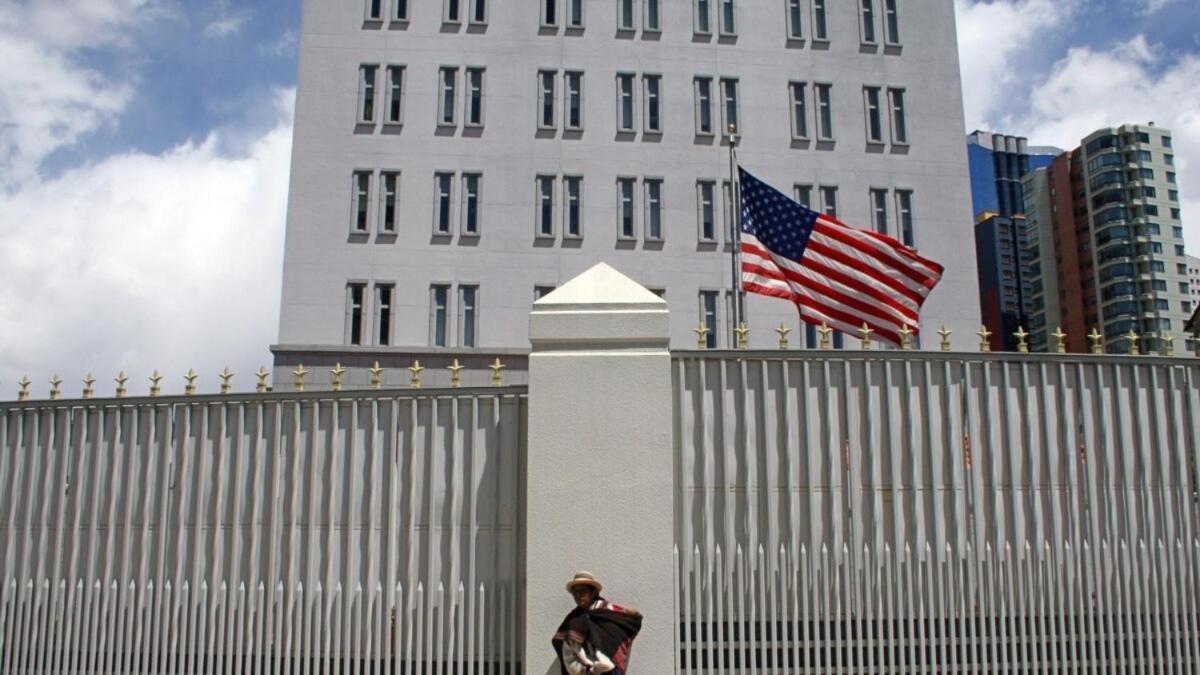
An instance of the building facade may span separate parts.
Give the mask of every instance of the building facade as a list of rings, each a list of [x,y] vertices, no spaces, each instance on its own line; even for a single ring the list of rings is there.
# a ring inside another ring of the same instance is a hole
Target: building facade
[[[1107,351],[1153,353],[1184,348],[1186,337],[1184,326],[1193,309],[1173,149],[1171,131],[1150,125],[1128,125],[1098,130],[1082,140],[1080,147],[1055,159],[1045,170],[1033,172],[1026,179],[1027,206],[1037,226],[1029,248],[1036,261],[1033,331],[1035,345],[1052,345],[1052,333],[1061,327],[1070,337],[1067,348],[1081,351],[1091,344],[1083,340],[1082,331],[1098,330]]]
[[[976,260],[980,291],[980,309],[982,321],[989,332],[992,349],[1014,351],[1018,348],[1015,333],[1020,326],[1028,326],[1033,312],[1032,298],[1033,260],[1029,257],[1030,243],[1028,232],[1022,178],[1027,172],[1047,166],[1063,150],[1050,147],[1029,147],[1027,138],[976,131],[967,137],[974,223]]]
[[[739,160],[747,169],[800,200],[855,225],[886,231],[947,266],[945,277],[926,304],[921,318],[927,344],[937,343],[933,332],[945,324],[958,347],[972,344],[979,322],[974,261],[962,255],[956,233],[969,213],[960,78],[951,0],[832,2],[825,0],[690,0],[545,0],[507,5],[481,0],[311,0],[304,3],[279,340],[274,347],[277,380],[290,380],[294,366],[350,365],[347,383],[366,382],[365,368],[377,360],[394,369],[419,357],[436,375],[452,348],[478,379],[494,355],[520,370],[529,347],[525,325],[530,304],[569,277],[603,259],[668,299],[673,346],[733,347],[731,312],[732,193],[728,129],[735,126]],[[746,300],[751,346],[775,345],[778,325],[791,329],[791,346],[812,345],[789,303],[752,296]]]

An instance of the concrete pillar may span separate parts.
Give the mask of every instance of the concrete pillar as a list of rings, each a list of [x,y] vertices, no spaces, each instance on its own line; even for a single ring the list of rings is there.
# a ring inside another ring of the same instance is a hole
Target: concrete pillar
[[[673,500],[672,412],[667,302],[602,262],[536,302],[531,315],[531,341],[526,489],[524,660],[527,675],[558,674],[550,637],[573,604],[563,585],[577,570],[588,569],[602,581],[608,600],[640,609],[646,620],[633,649],[629,672],[633,675],[661,675],[673,672]]]

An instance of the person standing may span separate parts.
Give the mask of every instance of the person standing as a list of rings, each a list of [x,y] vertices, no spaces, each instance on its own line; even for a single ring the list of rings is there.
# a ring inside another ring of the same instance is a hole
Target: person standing
[[[597,675],[601,674],[626,675],[633,641],[641,629],[642,615],[635,609],[623,607],[608,601],[600,595],[603,586],[589,571],[579,571],[566,585],[566,589],[573,597],[576,606],[566,617],[551,640],[561,667],[562,675]]]

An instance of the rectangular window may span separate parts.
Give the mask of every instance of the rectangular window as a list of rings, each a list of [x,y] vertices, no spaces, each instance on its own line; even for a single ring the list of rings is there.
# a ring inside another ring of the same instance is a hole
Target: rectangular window
[[[874,11],[874,0],[860,0],[860,23],[862,42],[869,44],[876,44],[876,37]]]
[[[1162,143],[1163,147],[1167,147],[1168,148],[1172,147],[1172,137],[1168,136],[1164,136],[1162,139]]]
[[[408,8],[408,0],[392,0],[391,21],[401,22],[408,21],[409,17]]]
[[[1176,172],[1166,172],[1166,182],[1172,184],[1176,184]]]
[[[358,123],[373,123],[375,119],[376,93],[376,82],[378,66],[372,65],[361,65],[360,69],[359,88],[359,100]]]
[[[400,176],[399,172],[382,172],[381,177],[382,187],[380,204],[381,216],[380,233],[394,234],[397,230],[398,218],[399,186]]]
[[[351,228],[352,232],[361,234],[369,232],[369,210],[371,171],[354,171],[352,178],[352,211]]]
[[[435,176],[435,201],[434,230],[436,234],[447,235],[451,234],[452,187],[453,173],[445,172],[437,172]]]
[[[572,238],[577,239],[582,237],[582,176],[564,176],[563,181],[564,203],[564,238]]]
[[[701,290],[699,294],[700,323],[706,330],[704,337],[706,347],[710,349],[716,348],[718,331],[717,318],[717,311],[719,296],[719,291]]]
[[[828,84],[816,84],[814,87],[818,106],[817,131],[818,138],[822,140],[833,140],[834,136],[832,108],[832,85]]]
[[[837,186],[823,186],[819,187],[821,198],[821,207],[824,214],[834,218],[838,217]]]
[[[787,0],[786,5],[787,15],[786,19],[787,23],[787,33],[788,39],[798,40],[803,38],[802,21],[802,9],[801,0]]]
[[[797,140],[804,140],[808,138],[809,134],[807,119],[806,83],[800,82],[791,82],[789,85],[790,105],[792,113],[792,139]]]
[[[439,125],[446,126],[453,126],[456,122],[455,110],[456,106],[457,67],[441,67],[439,73],[440,90],[439,103]]]
[[[555,108],[556,96],[555,87],[557,76],[557,71],[542,70],[538,72],[539,90],[539,111],[538,128],[543,129],[554,129],[556,125],[556,113]]]
[[[468,68],[466,72],[468,89],[467,94],[466,126],[477,127],[483,126],[484,120],[484,84],[485,72],[483,68]]]
[[[908,143],[907,126],[904,97],[905,93],[905,89],[893,88],[889,90],[891,114],[892,143],[896,145],[904,145]]]
[[[661,241],[663,237],[663,207],[662,203],[663,193],[663,183],[661,179],[645,179],[643,183],[645,188],[645,206],[646,240]]]
[[[584,5],[583,0],[568,0],[569,15],[567,22],[568,28],[577,29],[582,29],[584,26]]]
[[[481,173],[463,173],[462,178],[462,235],[478,235],[480,230],[481,216]]]
[[[1174,165],[1174,156],[1170,154],[1164,154],[1164,161],[1167,165],[1172,166]]]
[[[617,75],[618,132],[635,132],[634,74],[621,73]]]
[[[395,289],[392,285],[377,284],[375,288],[375,344],[386,347],[392,343],[393,300]]]
[[[870,195],[872,214],[872,226],[875,231],[881,234],[888,234],[887,191],[882,189],[870,189]]]
[[[736,9],[734,0],[720,0],[720,34],[723,36],[732,36],[736,35]]]
[[[910,247],[915,247],[915,237],[913,219],[913,215],[912,192],[908,190],[896,190],[896,197],[897,218],[900,232],[900,239],[903,244]]]
[[[900,45],[900,32],[898,14],[898,4],[899,0],[884,0],[885,16],[885,42],[889,45]]]
[[[348,345],[362,345],[366,284],[360,283],[352,283],[347,286],[347,306],[346,339]]]
[[[471,0],[471,11],[469,23],[473,25],[486,25],[487,21],[487,0]]]
[[[477,346],[478,318],[478,303],[479,287],[472,285],[461,285],[459,289],[459,343],[461,347],[473,348]]]
[[[662,133],[661,87],[661,76],[655,75],[643,75],[645,104],[644,119],[644,131],[648,133]]]
[[[403,89],[405,66],[392,65],[387,67],[386,115],[385,123],[394,125],[403,124]]]
[[[1185,246],[1176,244],[1178,245],[1174,245],[1175,251],[1175,255],[1181,257],[1185,256]]]
[[[631,31],[635,29],[635,0],[617,0],[618,8],[618,30],[627,31]]]
[[[447,342],[449,307],[448,308],[450,285],[436,284],[431,286],[430,311],[430,342],[433,347],[447,347]]]
[[[710,0],[695,0],[694,5],[694,33],[701,35],[710,35],[712,31],[711,28],[711,13]]]
[[[1168,192],[1168,200],[1170,201],[1179,202],[1179,197],[1178,190],[1170,189]]]
[[[383,17],[383,0],[367,0],[366,5],[366,10],[365,19],[368,21],[381,21]]]
[[[722,78],[720,82],[722,93],[722,99],[723,129],[725,133],[730,133],[734,130],[740,132],[739,122],[738,89],[738,80],[734,78]]]
[[[824,41],[828,41],[827,0],[811,0],[813,13],[813,36],[815,40]]]
[[[716,206],[715,201],[715,181],[707,180],[697,181],[698,238],[700,242],[709,243],[716,242],[717,238],[715,215]]]
[[[460,23],[461,19],[460,14],[461,9],[460,4],[461,0],[445,0],[443,21],[446,23]]]
[[[554,194],[555,176],[549,175],[540,175],[536,178],[537,196],[536,236],[543,238],[551,238],[555,236],[554,217]]]
[[[583,110],[582,106],[583,88],[583,73],[576,71],[568,71],[564,74],[565,82],[565,98],[566,116],[564,127],[569,130],[583,130]]]
[[[643,0],[645,9],[645,14],[643,27],[643,31],[648,32],[657,32],[661,31],[661,0]]]
[[[708,77],[696,77],[694,81],[696,130],[696,135],[710,135],[714,134],[713,125],[713,112],[712,79]]]
[[[542,0],[541,7],[541,27],[557,27],[558,23],[558,0]]]
[[[880,101],[880,87],[864,87],[864,91],[867,141],[873,143],[883,143]]]
[[[617,178],[618,196],[618,239],[632,239],[636,238],[635,213],[635,178]]]
[[[805,208],[812,209],[812,186],[809,184],[794,184],[794,190],[795,200]]]

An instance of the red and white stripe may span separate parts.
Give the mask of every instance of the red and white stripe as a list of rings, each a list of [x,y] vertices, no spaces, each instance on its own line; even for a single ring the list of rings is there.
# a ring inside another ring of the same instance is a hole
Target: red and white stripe
[[[773,254],[752,235],[741,233],[742,284],[746,291],[787,299],[795,303],[804,321],[828,326],[844,333],[857,334],[864,323],[872,329],[875,337],[895,345],[901,344],[900,330],[906,325],[915,334],[919,333],[919,310],[926,297],[941,278],[944,269],[941,265],[919,255],[893,238],[874,232],[853,228],[827,216],[820,216],[799,262]]]

